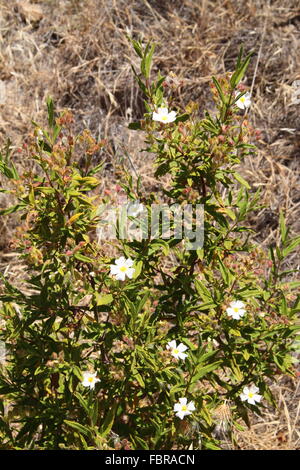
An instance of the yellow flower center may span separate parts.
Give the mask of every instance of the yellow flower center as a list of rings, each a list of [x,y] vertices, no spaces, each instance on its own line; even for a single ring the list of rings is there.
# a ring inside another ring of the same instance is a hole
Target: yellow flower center
[[[188,409],[186,405],[182,405],[182,411],[187,411]]]
[[[127,271],[127,267],[126,266],[122,266],[121,268],[120,266],[120,271],[125,272]]]
[[[167,120],[167,116],[165,115],[160,118],[165,121]]]
[[[177,349],[173,349],[173,353],[176,354],[180,353],[179,352],[179,350]]]
[[[89,377],[88,380],[91,384],[94,380],[94,378],[93,377]]]
[[[243,97],[245,96],[241,97],[240,101],[241,99],[241,102],[243,102],[245,101],[245,97]]]
[[[239,312],[239,308],[235,307],[234,310],[235,313],[238,313]]]
[[[255,395],[253,393],[249,392],[248,395],[249,398],[251,398]]]

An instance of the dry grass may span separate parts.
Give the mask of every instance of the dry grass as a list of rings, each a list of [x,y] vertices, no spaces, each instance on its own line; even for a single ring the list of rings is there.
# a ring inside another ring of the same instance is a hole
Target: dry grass
[[[246,52],[253,50],[254,56],[244,83],[250,90],[253,86],[253,103],[249,117],[253,125],[263,131],[257,156],[245,160],[240,170],[255,189],[260,186],[262,203],[266,205],[251,221],[257,232],[256,240],[264,247],[278,239],[278,209],[283,208],[292,235],[299,234],[300,223],[299,172],[300,147],[299,142],[300,125],[299,104],[292,104],[293,82],[300,77],[300,10],[298,0],[164,0],[32,0],[0,1],[0,143],[4,144],[8,135],[17,149],[31,128],[31,119],[41,123],[45,122],[45,100],[48,95],[53,96],[59,108],[68,108],[74,110],[77,130],[89,127],[96,137],[107,138],[109,142],[106,158],[107,185],[116,180],[112,163],[124,157],[126,149],[135,167],[151,190],[157,190],[158,186],[151,172],[148,155],[139,152],[135,133],[125,127],[131,120],[141,117],[143,112],[142,100],[132,76],[129,62],[136,63],[136,59],[125,37],[126,32],[145,40],[154,39],[158,46],[153,68],[167,75],[172,71],[183,82],[175,98],[176,104],[184,106],[191,100],[198,101],[200,110],[212,105],[208,86],[211,76],[232,70],[241,42]],[[241,448],[252,449],[299,448],[299,383],[284,379],[273,387],[281,403],[277,411],[267,410],[261,418],[255,418],[252,429],[238,434],[237,439]],[[22,268],[16,261],[8,246],[9,234],[17,222],[11,217],[0,228],[0,248],[3,252],[0,268],[18,281],[22,281]],[[290,267],[299,267],[299,251],[288,259]],[[9,205],[9,199],[0,193],[0,206]],[[25,165],[16,152],[14,158],[20,166]]]

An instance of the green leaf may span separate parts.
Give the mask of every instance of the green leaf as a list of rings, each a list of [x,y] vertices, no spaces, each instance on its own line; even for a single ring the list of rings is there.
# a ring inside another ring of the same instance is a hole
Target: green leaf
[[[54,117],[54,106],[53,101],[51,97],[48,97],[46,101],[47,105],[48,113],[48,122],[50,127],[53,128],[55,124]]]
[[[102,437],[104,437],[110,432],[114,422],[116,410],[117,410],[118,403],[114,403],[111,408],[106,415],[106,416],[103,423],[100,428],[100,431],[99,431]]]
[[[86,256],[81,254],[82,253],[75,253],[74,257],[78,260],[84,262],[89,263],[93,263],[94,261],[94,260]]]
[[[220,258],[219,259],[219,267],[221,275],[226,285],[228,285],[232,284],[232,283],[235,278],[230,269],[224,265]]]
[[[132,371],[132,375],[135,380],[137,380],[137,381],[142,388],[145,388],[145,383],[142,377],[138,371],[137,369],[133,368]]]
[[[85,411],[88,417],[89,415],[90,417],[90,410],[88,404],[88,403],[84,398],[79,392],[74,392],[75,397],[77,398],[80,404]]]
[[[133,265],[135,266],[133,266],[135,270],[133,275],[133,279],[139,278],[137,277],[141,274],[143,267],[143,261],[138,261],[138,262]]]
[[[295,249],[300,243],[300,236],[298,236],[290,241],[290,243],[287,247],[283,248],[282,253],[283,257],[285,257]]]
[[[222,207],[223,212],[227,214],[234,222],[236,219],[235,212],[234,214],[233,210],[228,207],[224,207],[223,209]]]
[[[249,429],[250,429],[251,426],[250,423],[246,407],[240,404],[238,404],[237,407],[238,412],[241,417]]]
[[[97,423],[99,412],[98,400],[96,399],[95,399],[89,416],[91,420],[92,425],[95,426]]]
[[[83,378],[80,368],[78,366],[74,365],[72,368],[72,370],[73,374],[77,377],[80,382],[81,380],[82,382]]]
[[[149,447],[146,441],[144,441],[141,437],[135,436],[130,438],[134,441],[135,441],[136,445],[137,443],[139,447],[143,450],[149,450]]]
[[[230,84],[233,89],[237,86],[244,76],[250,61],[251,57],[254,54],[251,52],[245,59],[243,63],[241,63],[241,56],[240,54],[237,63],[237,68],[235,72],[233,74],[230,80]],[[241,55],[242,50],[241,48],[240,53]]]
[[[180,115],[176,118],[175,123],[182,122],[184,122],[188,120],[190,116],[190,115],[186,113],[181,115]]]
[[[250,357],[250,355],[248,351],[247,350],[243,350],[245,351],[242,351],[243,356],[246,361],[248,361],[248,360]]]
[[[150,75],[151,66],[153,54],[155,49],[155,45],[153,43],[152,45],[148,44],[146,47],[144,56],[141,63],[141,70],[143,74],[146,79],[149,79]]]
[[[284,217],[282,210],[280,210],[279,220],[280,232],[281,236],[281,240],[283,244],[285,243],[287,234],[287,230]]]
[[[65,425],[66,424],[80,433],[78,434],[83,434],[86,436],[91,437],[91,430],[87,427],[80,424],[76,422],[67,420],[64,420]]]
[[[224,94],[218,81],[215,77],[212,77],[212,79],[218,92],[218,93],[223,104],[226,104],[226,100]]]
[[[212,297],[210,292],[206,287],[203,282],[202,282],[197,279],[195,281],[195,287],[202,300],[205,302],[210,302],[212,301]]]
[[[198,367],[197,369],[198,371],[194,376],[191,382],[193,384],[200,379],[206,375],[219,367],[222,361],[216,361],[216,362],[200,368],[200,371]]]
[[[143,58],[143,52],[141,43],[138,41],[136,41],[128,37],[132,44],[137,54],[140,58]]]
[[[18,211],[24,209],[25,205],[23,204],[17,204],[14,206],[10,207],[6,209],[0,210],[0,215],[6,215],[17,212]]]
[[[139,122],[133,122],[129,124],[128,127],[129,129],[136,130],[140,130],[141,128],[141,123]]]
[[[165,256],[166,256],[170,253],[169,252],[170,249],[168,244],[166,241],[159,239],[160,240],[155,240],[150,243],[149,248],[149,255],[158,250],[161,248]]]
[[[106,305],[107,305],[113,302],[114,299],[112,294],[100,295],[99,293],[95,292],[95,297],[97,306]]]
[[[235,179],[248,189],[252,189],[251,188],[248,182],[237,172],[233,172],[232,174]]]
[[[232,328],[229,329],[229,334],[230,334],[234,336],[241,337],[241,335],[240,331]]]

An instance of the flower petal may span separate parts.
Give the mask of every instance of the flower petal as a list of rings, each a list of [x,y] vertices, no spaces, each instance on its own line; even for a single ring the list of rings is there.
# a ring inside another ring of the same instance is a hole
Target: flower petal
[[[183,352],[187,350],[189,348],[182,343],[180,343],[177,348],[180,352]]]
[[[234,314],[232,316],[233,319],[237,320],[241,319],[239,318],[241,317],[239,312],[234,312]]]
[[[133,275],[134,275],[135,269],[133,268],[128,268],[126,272],[127,277],[130,279],[132,279]]]
[[[186,357],[188,357],[188,355],[179,351],[177,354],[177,355],[180,359],[185,360]]]
[[[120,269],[118,266],[114,265],[110,265],[110,273],[114,275],[118,273],[119,273],[119,269]]]
[[[152,119],[155,121],[159,121],[161,120],[161,116],[159,114],[155,112],[153,112]]]
[[[160,116],[161,118],[161,115],[167,115],[168,113],[168,108],[164,107],[160,107],[159,109],[158,107],[158,113]]]
[[[228,307],[226,310],[226,311],[229,316],[233,316],[235,313],[234,308],[232,307]]]
[[[133,266],[134,262],[132,259],[128,258],[126,261],[125,259],[124,266],[130,267],[129,268]]]
[[[118,272],[116,275],[116,279],[118,280],[125,281],[126,274],[124,273],[126,272]]]
[[[176,349],[176,342],[177,341],[173,340],[169,342],[168,342],[166,347],[168,348],[166,349]]]
[[[124,256],[121,257],[115,260],[115,264],[118,266],[120,266],[124,265],[125,261],[126,261]]]
[[[248,397],[248,403],[254,405],[255,405],[255,401],[253,397],[251,398]]]
[[[259,388],[253,384],[249,387],[249,391],[252,393],[255,393],[259,391]]]
[[[191,401],[187,406],[189,411],[195,411],[195,409],[196,409],[193,401]]]
[[[167,121],[166,122],[170,123],[175,121],[176,119],[176,113],[175,111],[171,111],[168,115],[167,117]]]
[[[187,398],[185,397],[181,397],[183,398],[179,398],[179,403],[182,405],[186,405],[187,403]]]
[[[181,410],[182,411],[178,411],[176,414],[176,416],[177,416],[181,419],[183,419],[185,417],[186,413],[187,412],[185,412]]]

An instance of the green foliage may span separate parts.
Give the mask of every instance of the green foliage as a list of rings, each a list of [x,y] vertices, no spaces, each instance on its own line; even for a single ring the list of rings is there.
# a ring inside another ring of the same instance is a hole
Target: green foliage
[[[179,110],[176,119],[167,124],[155,122],[151,114],[167,104],[164,94],[165,78],[159,74],[156,80],[150,81],[151,66],[154,45],[131,41],[141,61],[141,74],[132,69],[144,97],[146,112],[143,120],[129,124],[131,129],[144,132],[147,151],[156,154],[155,173],[158,180],[167,175],[170,184],[163,189],[163,202],[169,205],[204,204],[204,247],[188,251],[185,241],[149,236],[141,240],[116,239],[108,244],[96,241],[96,229],[102,221],[98,206],[110,202],[101,192],[101,162],[94,166],[92,157],[106,144],[94,140],[88,131],[73,136],[71,113],[56,114],[51,98],[47,100],[49,130],[37,127],[26,151],[32,160],[32,169],[19,176],[9,157],[0,155],[0,172],[9,179],[16,200],[16,206],[1,212],[2,216],[19,209],[23,213],[15,244],[26,267],[24,285],[20,291],[2,275],[0,319],[2,326],[0,338],[7,346],[6,362],[0,366],[0,426],[1,448],[54,449],[124,449],[219,448],[215,430],[220,424],[220,409],[226,408],[224,427],[229,435],[234,427],[240,428],[239,418],[249,425],[248,410],[259,412],[265,401],[252,405],[240,399],[245,387],[255,384],[264,400],[274,403],[268,384],[279,373],[294,373],[292,356],[297,330],[296,319],[300,299],[293,293],[300,285],[285,280],[289,272],[281,270],[284,259],[300,242],[299,237],[290,240],[282,213],[280,217],[281,246],[270,248],[270,257],[252,241],[246,218],[259,205],[259,193],[253,193],[249,185],[235,169],[244,156],[254,152],[252,127],[238,113],[235,94],[251,57],[243,59],[241,50],[234,74],[213,79],[212,90],[217,110],[215,117],[206,111],[202,120],[198,117],[196,103]],[[130,200],[141,200],[149,212],[152,203],[159,203],[158,195],[144,193],[140,179],[136,183],[123,170],[120,181]],[[134,275],[124,281],[117,280],[110,272],[110,265],[121,256],[133,259]],[[183,396],[194,403],[195,411],[181,421],[175,414],[174,406]],[[186,346],[186,359],[175,359],[167,345],[173,340]],[[232,301],[243,301],[245,312],[238,320],[230,316],[227,310]],[[92,389],[83,385],[87,371],[97,374],[98,381]]]

